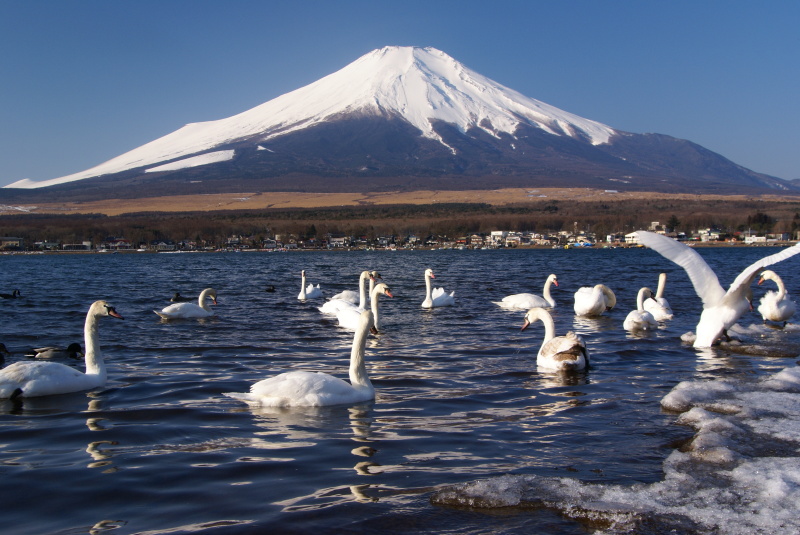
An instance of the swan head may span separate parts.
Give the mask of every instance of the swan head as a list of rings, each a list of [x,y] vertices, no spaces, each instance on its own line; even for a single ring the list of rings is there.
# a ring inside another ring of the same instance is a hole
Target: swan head
[[[381,295],[385,295],[389,297],[393,297],[393,295],[387,284],[383,283],[378,283],[375,287],[372,292],[373,296]]]
[[[114,307],[104,300],[101,300],[94,302],[90,308],[90,314],[96,317],[108,316],[120,319],[125,319],[118,313],[117,313]]]
[[[550,274],[548,277],[546,282],[551,282],[557,287],[559,286],[557,278],[558,277],[554,274]]]
[[[549,317],[549,313],[544,309],[540,307],[535,307],[528,310],[525,315],[523,324],[520,331],[523,331],[529,327],[534,322],[541,319],[547,315]]]
[[[434,274],[432,269],[429,268],[425,270],[425,277],[428,278],[435,278]]]
[[[760,275],[760,277],[757,284],[761,285],[764,281],[769,280],[776,280],[777,275],[774,271],[770,270],[764,270]]]
[[[201,297],[206,298],[204,297],[209,297],[211,298],[214,305],[218,305],[217,298],[217,291],[212,288],[208,288],[202,291]]]
[[[369,271],[368,274],[369,278],[374,281],[377,281],[377,279],[382,279],[381,275],[376,271],[372,270],[374,271]]]

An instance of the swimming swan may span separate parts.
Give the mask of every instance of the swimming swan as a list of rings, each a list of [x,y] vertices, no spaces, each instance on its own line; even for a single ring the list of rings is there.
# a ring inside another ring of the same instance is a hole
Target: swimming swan
[[[581,287],[574,295],[574,313],[580,316],[598,316],[611,309],[616,305],[616,297],[612,290],[603,284],[598,284],[593,287]]]
[[[662,321],[671,320],[673,317],[673,312],[666,298],[663,297],[667,275],[662,272],[659,276],[658,286],[655,297],[652,297],[644,301],[644,310],[645,310],[651,313],[656,321]]]
[[[715,273],[698,253],[687,245],[662,235],[644,231],[638,231],[639,241],[646,246],[651,248],[669,260],[683,267],[690,279],[697,294],[703,301],[703,310],[696,328],[696,336],[693,344],[695,348],[709,347],[722,335],[726,335],[728,329],[740,318],[742,314],[750,309],[750,303],[747,298],[747,293],[754,279],[763,268],[791,257],[800,252],[800,243],[775,254],[765,257],[750,265],[737,276],[727,291],[721,286]]]
[[[761,299],[757,310],[761,314],[764,321],[782,322],[785,326],[787,320],[793,316],[796,310],[796,305],[788,296],[782,279],[772,270],[766,270],[761,273],[758,283],[759,285],[768,280],[774,281],[777,285],[779,291],[768,291]]]
[[[380,275],[374,271],[370,272],[365,270],[361,274],[359,278],[359,292],[357,293],[351,290],[345,290],[334,296],[323,304],[319,309],[321,313],[334,315],[344,308],[356,308],[360,311],[365,309],[366,305],[366,280],[374,281],[376,277],[380,279]]]
[[[553,319],[549,312],[543,308],[536,307],[527,311],[521,331],[525,330],[529,325],[538,320],[543,322],[545,329],[544,339],[537,355],[537,366],[546,369],[560,371],[585,369],[589,364],[589,354],[585,344],[581,337],[570,331],[564,336],[555,336],[555,328]]]
[[[106,301],[100,300],[93,303],[87,314],[84,327],[85,363],[85,374],[62,363],[43,361],[18,361],[0,371],[0,398],[34,397],[67,393],[93,389],[104,385],[107,377],[106,367],[100,352],[98,330],[98,319],[107,316],[123,319]]]
[[[425,299],[421,305],[424,308],[428,308],[448,306],[455,306],[454,291],[447,295],[443,288],[437,288],[432,290],[431,285],[431,278],[435,278],[433,271],[430,269],[426,269],[424,273],[426,285],[426,295]]]
[[[214,312],[210,309],[206,302],[206,298],[210,297],[215,306],[217,303],[217,294],[215,289],[211,288],[207,288],[202,291],[198,298],[198,303],[192,303],[184,302],[171,304],[160,311],[153,310],[162,318],[167,319],[201,318],[204,317],[213,316]]]
[[[351,352],[349,373],[350,383],[328,374],[318,372],[298,371],[287,372],[258,382],[252,385],[249,393],[224,393],[226,396],[243,401],[254,407],[311,407],[355,403],[375,399],[375,390],[368,377],[364,360],[364,356],[367,336],[373,325],[372,311],[367,310],[360,313],[358,328],[355,333]]]
[[[298,296],[298,300],[303,300],[322,297],[322,292],[318,283],[316,287],[310,284],[306,288],[306,279],[305,272],[303,269],[301,272],[301,290]]]
[[[548,308],[555,308],[556,304],[550,293],[551,285],[558,286],[557,276],[554,274],[550,274],[545,281],[542,297],[531,293],[521,293],[510,295],[505,297],[499,302],[493,303],[503,308],[509,310],[527,310],[535,307]]]
[[[630,312],[624,321],[623,328],[628,331],[645,330],[651,330],[658,328],[658,323],[652,314],[644,309],[644,305],[646,301],[651,300],[652,292],[649,288],[644,287],[639,290],[637,297],[637,309]]]
[[[371,296],[371,302],[370,306],[373,317],[373,324],[376,332],[380,330],[379,301],[379,296],[384,295],[389,297],[393,297],[390,288],[384,283],[378,283],[372,291]],[[340,326],[352,331],[357,331],[361,322],[361,310],[354,307],[345,308],[337,312],[337,318]]]

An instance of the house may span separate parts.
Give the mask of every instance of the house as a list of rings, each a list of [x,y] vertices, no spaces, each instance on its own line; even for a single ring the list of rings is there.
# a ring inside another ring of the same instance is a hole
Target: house
[[[24,239],[16,237],[0,237],[0,250],[18,250],[23,249]]]

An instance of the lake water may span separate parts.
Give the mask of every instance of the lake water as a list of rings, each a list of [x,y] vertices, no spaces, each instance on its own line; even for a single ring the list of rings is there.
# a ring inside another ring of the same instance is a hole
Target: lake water
[[[0,256],[0,292],[20,288],[23,299],[0,301],[1,340],[13,353],[6,364],[20,359],[27,348],[81,341],[86,310],[96,299],[107,299],[125,319],[102,319],[99,338],[110,371],[106,387],[91,392],[0,402],[0,470],[5,486],[2,513],[4,535],[101,533],[136,534],[379,533],[800,533],[800,380],[791,382],[800,350],[800,333],[793,324],[783,331],[766,328],[754,312],[740,320],[742,347],[698,351],[680,341],[681,334],[694,330],[701,304],[683,270],[649,249],[549,250],[42,255]],[[314,409],[254,410],[222,393],[246,391],[255,381],[292,369],[323,371],[346,378],[352,335],[316,309],[323,300],[298,301],[301,268],[328,295],[355,288],[362,269],[377,269],[396,297],[381,299],[382,333],[368,340],[366,362],[378,395],[374,402]],[[593,358],[590,370],[568,376],[537,372],[535,357],[544,331],[540,322],[521,333],[524,312],[505,312],[491,302],[522,291],[540,294],[548,273],[558,274],[554,315],[558,335],[572,329],[584,336]],[[660,271],[668,274],[666,293],[676,317],[650,334],[630,335],[621,328],[641,286],[654,289]],[[155,315],[176,291],[195,296],[207,286],[219,290],[214,318],[165,322]],[[743,268],[776,248],[700,248],[726,288]],[[618,307],[598,320],[575,318],[571,297],[578,287],[602,282],[614,289]],[[456,293],[456,307],[423,310],[425,267],[435,271],[435,285]],[[662,408],[662,401],[679,384],[705,408],[682,413]],[[793,296],[800,295],[799,255],[775,266]],[[754,285],[756,301],[767,289]]]

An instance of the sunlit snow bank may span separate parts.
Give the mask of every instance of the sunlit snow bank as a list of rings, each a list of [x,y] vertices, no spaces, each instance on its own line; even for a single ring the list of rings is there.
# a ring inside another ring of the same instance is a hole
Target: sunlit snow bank
[[[212,152],[180,160],[148,169],[144,172],[151,172],[172,171],[187,168],[196,167],[219,162],[231,160],[234,156],[235,150],[220,151]]]
[[[663,408],[682,412],[677,422],[695,428],[696,434],[689,444],[668,456],[663,465],[665,479],[659,483],[628,486],[584,483],[574,479],[531,476],[506,476],[446,487],[432,497],[433,504],[485,508],[520,507],[545,507],[558,509],[566,516],[586,521],[602,532],[666,533],[672,530],[676,532],[740,534],[767,533],[800,533],[800,373],[800,368],[792,367],[753,383],[729,380],[681,382],[662,401]]]

